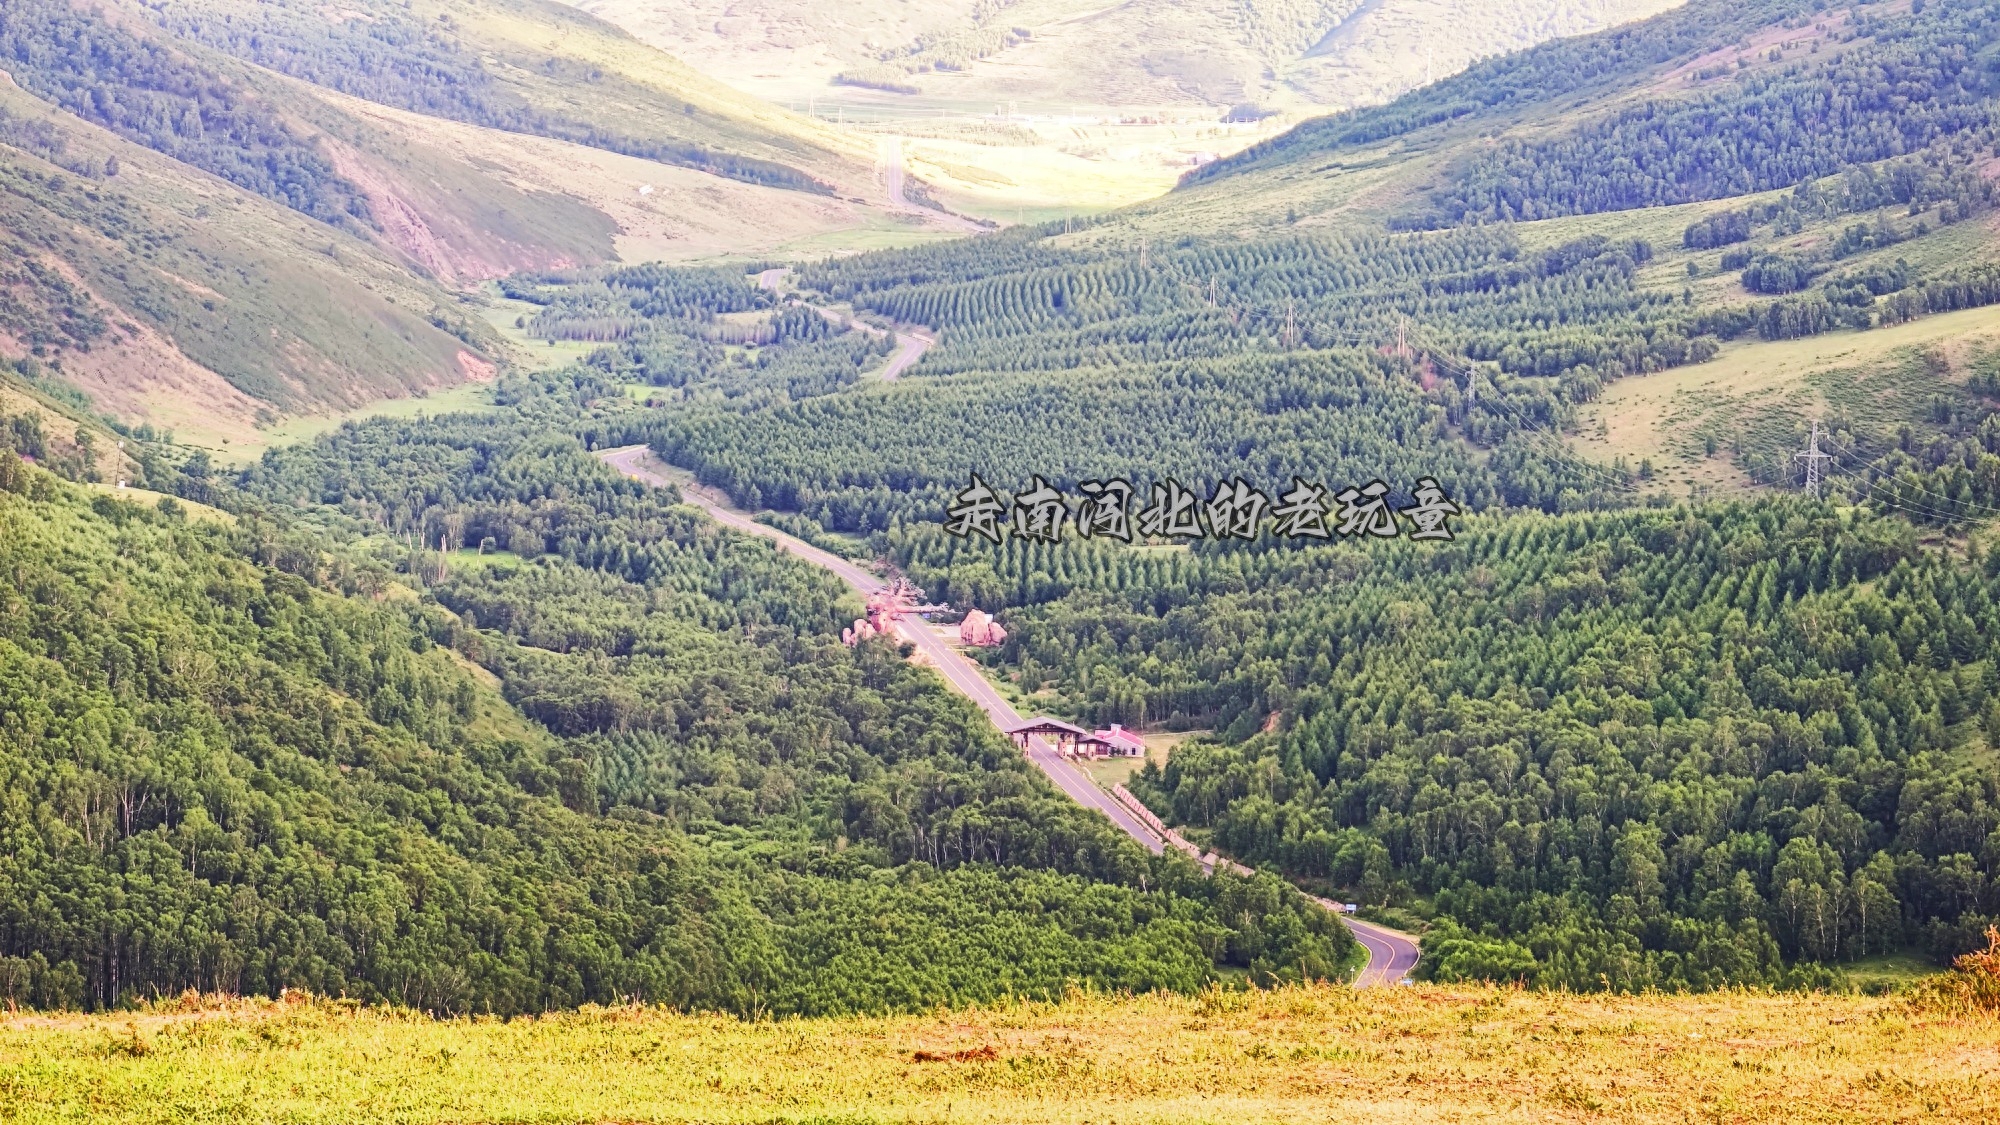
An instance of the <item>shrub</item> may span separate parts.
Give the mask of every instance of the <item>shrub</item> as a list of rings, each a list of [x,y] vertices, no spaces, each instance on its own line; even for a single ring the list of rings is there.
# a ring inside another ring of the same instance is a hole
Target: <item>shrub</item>
[[[1953,970],[1923,983],[1913,994],[1911,1004],[1920,1010],[1955,1015],[2000,1014],[2000,927],[1988,927],[1985,933],[1988,944],[1986,949],[1965,954],[1956,959]]]

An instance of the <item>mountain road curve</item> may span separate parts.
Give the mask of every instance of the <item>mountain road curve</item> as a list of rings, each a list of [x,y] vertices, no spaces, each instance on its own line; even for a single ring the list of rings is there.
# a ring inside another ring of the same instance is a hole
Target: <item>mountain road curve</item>
[[[676,481],[645,445],[598,451],[597,456],[621,475],[657,487],[676,485],[686,501],[700,508],[725,527],[770,540],[780,549],[828,571],[865,597],[886,587],[884,580],[864,567],[755,520],[730,506],[726,497],[700,485]],[[917,618],[897,621],[898,631],[952,687],[979,707],[1000,730],[1018,725],[1023,719],[970,659],[947,644],[932,627]],[[1030,740],[1025,756],[1075,802],[1101,813],[1154,854],[1163,853],[1165,841],[1051,746],[1039,738]],[[1369,956],[1355,980],[1356,987],[1397,983],[1406,978],[1417,962],[1418,946],[1410,935],[1341,915]],[[1315,897],[1315,901],[1338,913],[1338,905]]]
[[[898,345],[878,377],[883,381],[894,381],[919,361],[936,342],[930,332],[922,328],[900,327],[891,333]],[[781,267],[764,270],[757,275],[757,287],[774,293],[778,292],[785,276],[790,272],[788,268]],[[817,310],[824,316],[837,324],[849,323],[849,319],[832,310],[802,301]],[[858,321],[851,321],[862,330],[878,334],[884,330]]]
[[[1420,949],[1416,939],[1409,934],[1343,915],[1343,919],[1367,952],[1368,960],[1355,979],[1355,987],[1395,985],[1408,979],[1419,959]],[[1323,905],[1334,905],[1321,899]]]

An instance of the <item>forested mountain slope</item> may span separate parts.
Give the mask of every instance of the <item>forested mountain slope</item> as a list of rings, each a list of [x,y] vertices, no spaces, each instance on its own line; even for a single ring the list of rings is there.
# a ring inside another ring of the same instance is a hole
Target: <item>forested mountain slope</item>
[[[1859,165],[1932,150],[1963,158],[1985,136],[1994,89],[1984,55],[1993,40],[1993,14],[1985,4],[1861,5],[1838,11],[1798,0],[1757,0],[1742,4],[1698,3],[1606,33],[1560,41],[1493,59],[1386,105],[1325,117],[1187,175],[1189,186],[1214,183],[1216,196],[1264,195],[1280,182],[1296,186],[1300,205],[1317,189],[1323,199],[1388,211],[1403,226],[1434,226],[1478,219],[1520,220],[1699,201],[1783,189]]]
[[[799,266],[793,280],[804,297],[933,328],[938,345],[895,384],[799,381],[750,393],[691,362],[684,279],[541,278],[535,332],[618,341],[591,362],[603,377],[676,389],[612,428],[801,531],[861,534],[935,596],[1000,612],[1010,637],[990,665],[1036,705],[1074,720],[1208,729],[1138,784],[1157,812],[1218,847],[1317,887],[1403,908],[1436,922],[1425,971],[1584,988],[1824,982],[1829,967],[1895,950],[1949,957],[2000,914],[2000,787],[1992,759],[1991,516],[2000,509],[2000,364],[1990,322],[2000,297],[1993,232],[1991,55],[2000,6],[1969,0],[1826,14],[1803,4],[1698,5],[1633,28],[1515,55],[1384,108],[1328,119],[1130,213]],[[1013,503],[1046,483],[1075,519],[1088,482],[1129,481],[1134,517],[1172,480],[1213,508],[1190,533],[1056,542],[947,536],[939,524],[975,474]],[[1271,519],[1280,494],[1383,483],[1399,508],[1426,475],[1477,517],[1449,544],[1285,541]],[[1632,455],[1583,428],[1609,394],[1662,384],[1691,423],[1676,463]],[[1731,381],[1785,347],[1868,357],[1743,389]],[[1820,498],[1794,498],[1808,426],[1834,460]],[[1229,490],[1240,477],[1264,499],[1246,537],[1224,530]],[[1755,413],[1704,415],[1718,400],[1760,394]],[[724,316],[749,279],[696,301]]]
[[[290,986],[449,1011],[517,1012],[631,998],[747,1013],[890,1010],[1021,995],[1057,996],[1068,983],[1185,990],[1230,973],[1266,979],[1337,974],[1353,945],[1335,922],[1274,880],[1207,880],[1185,862],[1158,860],[1059,797],[964,704],[886,645],[845,650],[833,633],[848,611],[824,576],[611,475],[562,430],[580,416],[550,406],[523,418],[370,424],[263,464],[237,493],[196,462],[148,461],[146,483],[234,510],[196,523],[178,500],[145,507],[18,460],[33,424],[9,415],[0,436],[0,768],[7,772],[0,952],[10,1001],[97,1007],[184,988],[271,994]],[[412,540],[500,541],[447,559]]]

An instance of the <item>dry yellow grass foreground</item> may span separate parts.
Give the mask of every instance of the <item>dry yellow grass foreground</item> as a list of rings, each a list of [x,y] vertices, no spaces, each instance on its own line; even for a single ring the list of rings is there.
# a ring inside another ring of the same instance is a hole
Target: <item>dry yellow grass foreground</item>
[[[2000,1020],[1921,1015],[1897,999],[1751,994],[1680,997],[1575,997],[1467,987],[1354,990],[1326,986],[1196,997],[1072,998],[1069,1002],[899,1018],[749,1022],[636,1008],[592,1010],[533,1019],[452,1021],[306,1000],[213,1004],[100,1016],[16,1017],[0,1025],[0,1117],[11,1121],[610,1122],[1600,1122],[2000,1122]]]

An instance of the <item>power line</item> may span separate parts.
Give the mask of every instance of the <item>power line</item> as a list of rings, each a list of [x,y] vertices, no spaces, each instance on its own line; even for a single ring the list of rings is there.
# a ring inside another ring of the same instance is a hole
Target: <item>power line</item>
[[[1532,442],[1539,438],[1538,450],[1549,459],[1568,466],[1620,490],[1631,487],[1629,480],[1617,471],[1597,464],[1571,451],[1559,433],[1544,427],[1507,404],[1503,397],[1498,399],[1488,399],[1478,404],[1481,409],[1512,421],[1524,438]],[[1426,350],[1426,356],[1432,363],[1466,379],[1468,388],[1475,386],[1474,379],[1479,372],[1475,368],[1441,359],[1440,355]]]
[[[1631,487],[1628,478],[1574,453],[1559,433],[1543,427],[1501,399],[1477,400],[1475,379],[1480,372],[1422,334],[1420,325],[1413,326],[1406,316],[1398,312],[1394,352],[1406,361],[1413,361],[1412,336],[1430,363],[1465,380],[1468,401],[1477,402],[1479,408],[1513,423],[1518,433],[1545,457],[1619,489]],[[1870,480],[1833,465],[1830,475],[1852,480],[1872,502],[1940,522],[1963,521],[1965,511],[2000,515],[2000,507],[1950,497],[1918,485]],[[1279,328],[1282,313],[1276,303],[1261,305],[1223,300],[1215,274],[1205,284],[1189,279],[1172,260],[1148,256],[1142,241],[1141,267],[1167,274],[1210,306],[1226,310],[1236,326],[1245,328],[1261,320]],[[1315,338],[1352,347],[1365,347],[1379,338],[1337,327],[1332,322],[1307,319],[1302,325],[1296,311],[1296,298],[1285,301],[1280,338],[1288,348],[1298,346],[1302,332]],[[1817,437],[1824,437],[1852,458],[1860,456],[1851,450],[1843,451],[1831,432],[1819,432],[1816,426],[1807,451],[1796,456],[1807,464],[1807,493],[1817,497],[1828,476],[1819,466],[1836,458],[1818,448]],[[1951,507],[1945,511],[1906,497],[1906,491],[1926,496]]]
[[[1514,412],[1503,397],[1498,400],[1502,410],[1495,410],[1493,399],[1479,404],[1480,408],[1492,413],[1510,415],[1517,425],[1543,438],[1545,443],[1554,445],[1555,450],[1544,447],[1543,453],[1622,488],[1629,487],[1629,481],[1616,471],[1607,469],[1573,453],[1558,433],[1542,428],[1531,419]],[[1430,362],[1464,378],[1469,391],[1476,386],[1477,369],[1449,354],[1432,340],[1424,350]]]
[[[1794,456],[1798,459],[1806,462],[1806,478],[1804,490],[1807,495],[1814,498],[1819,497],[1821,473],[1819,462],[1832,459],[1832,455],[1824,453],[1819,448],[1820,429],[1818,421],[1814,420],[1812,427],[1808,450]]]
[[[1883,478],[1866,479],[1853,473],[1844,472],[1840,475],[1848,476],[1872,491],[1887,492],[1893,487],[1893,494],[1900,502],[1904,490],[1932,498],[1955,509],[1962,508],[1987,515],[2000,514],[2000,508],[1970,500],[1961,500],[1918,485],[1908,485],[1892,479],[1886,487],[1882,482]],[[1935,510],[1925,505],[1926,513],[1937,519],[1951,521],[1965,519],[1965,515],[1946,510]],[[1851,458],[1859,460],[1862,455],[1850,449],[1846,451]],[[1836,441],[1829,432],[1828,441]],[[1904,510],[1914,511],[1918,510],[1904,507]],[[1903,507],[1902,503],[1890,506]]]
[[[1912,515],[1942,522],[1952,522],[1963,518],[1957,514],[1939,510],[1921,502],[1911,500],[1885,487],[1879,479],[1873,480],[1836,466],[1832,471],[1834,476],[1851,480],[1858,490],[1857,502],[1871,502]],[[1955,504],[1962,503],[1918,487],[1915,491]],[[1862,455],[1849,449],[1848,454],[1854,460],[1862,460]],[[1822,435],[1829,441],[1835,440],[1830,431]],[[2000,509],[1986,509],[1993,512]]]

